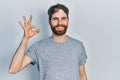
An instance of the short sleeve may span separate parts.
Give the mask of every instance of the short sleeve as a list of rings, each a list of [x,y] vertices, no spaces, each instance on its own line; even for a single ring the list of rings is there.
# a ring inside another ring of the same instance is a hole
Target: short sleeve
[[[81,46],[79,59],[79,66],[81,66],[85,64],[86,63],[87,55],[84,47],[83,44]]]
[[[32,46],[26,51],[26,55],[30,58],[31,58],[31,62],[32,60],[31,64],[33,65],[37,63],[37,60],[35,48]]]

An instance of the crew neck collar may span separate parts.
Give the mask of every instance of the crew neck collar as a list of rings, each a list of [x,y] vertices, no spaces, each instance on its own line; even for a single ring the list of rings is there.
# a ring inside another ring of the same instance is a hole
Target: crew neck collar
[[[63,42],[59,42],[54,40],[52,37],[51,35],[50,37],[51,41],[55,43],[60,44],[67,43],[69,40],[69,36],[67,34],[67,39]]]

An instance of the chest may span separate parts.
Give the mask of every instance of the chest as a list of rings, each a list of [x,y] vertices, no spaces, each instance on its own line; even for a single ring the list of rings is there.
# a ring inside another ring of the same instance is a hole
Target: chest
[[[41,58],[44,65],[47,66],[62,66],[67,65],[68,66],[77,65],[78,63],[79,58],[78,60],[79,56],[78,57],[79,53],[78,49],[71,47],[49,47],[45,49],[44,48],[44,52],[43,50],[41,54],[40,53],[40,58]]]

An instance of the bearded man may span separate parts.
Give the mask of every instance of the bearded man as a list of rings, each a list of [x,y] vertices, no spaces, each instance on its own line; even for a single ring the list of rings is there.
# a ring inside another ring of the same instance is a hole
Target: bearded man
[[[86,72],[85,69],[85,65],[87,56],[82,42],[78,40],[74,39],[67,35],[66,36],[67,27],[68,29],[69,18],[68,13],[69,15],[69,10],[65,5],[61,4],[57,4],[51,6],[48,11],[49,19],[48,21],[51,27],[53,34],[49,37],[39,41],[34,44],[26,51],[26,47],[28,42],[31,37],[40,32],[40,31],[36,26],[31,24],[32,20],[32,14],[30,17],[28,21],[27,20],[25,16],[23,16],[24,22],[24,24],[20,22],[19,21],[19,25],[23,28],[24,32],[24,35],[20,44],[14,56],[13,57],[9,70],[10,73],[16,73],[22,69],[29,64],[32,64],[34,67],[35,63],[39,72],[40,80],[87,80]]]

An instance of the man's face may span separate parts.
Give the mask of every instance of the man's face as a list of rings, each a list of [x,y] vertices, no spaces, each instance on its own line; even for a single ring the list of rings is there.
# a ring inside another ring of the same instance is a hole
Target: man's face
[[[58,11],[53,14],[52,15],[51,20],[49,20],[49,23],[51,27],[53,34],[57,35],[58,36],[64,35],[66,32],[68,25],[68,21],[69,21],[67,16],[65,12],[61,9],[58,10]]]

